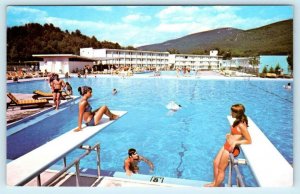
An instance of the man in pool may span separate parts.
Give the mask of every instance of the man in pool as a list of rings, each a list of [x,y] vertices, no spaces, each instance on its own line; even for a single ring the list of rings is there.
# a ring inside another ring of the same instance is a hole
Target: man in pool
[[[139,155],[138,154],[134,148],[130,148],[128,151],[128,157],[124,162],[124,168],[127,176],[131,176],[132,174],[133,173],[138,174],[139,170],[138,163],[139,162],[142,160],[148,164],[151,169],[150,171],[151,173],[154,169],[154,166],[152,162],[144,157],[143,157]]]

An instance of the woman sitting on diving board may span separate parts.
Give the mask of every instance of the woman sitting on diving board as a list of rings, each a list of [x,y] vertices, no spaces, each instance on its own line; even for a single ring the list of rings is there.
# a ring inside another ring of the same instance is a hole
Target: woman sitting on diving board
[[[92,112],[92,108],[89,103],[88,100],[92,95],[92,88],[87,86],[83,86],[78,88],[78,90],[82,97],[79,103],[78,125],[78,127],[73,131],[81,131],[82,129],[82,120],[83,122],[83,119],[87,126],[93,126],[98,125],[103,115],[104,114],[108,116],[110,120],[115,120],[119,118],[119,116],[112,113],[111,112],[107,106],[105,105],[93,111]]]

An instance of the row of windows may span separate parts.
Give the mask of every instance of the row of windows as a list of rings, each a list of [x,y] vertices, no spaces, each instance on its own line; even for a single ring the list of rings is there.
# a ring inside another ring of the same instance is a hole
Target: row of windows
[[[191,57],[187,58],[181,57],[176,57],[176,60],[212,60],[210,59],[218,60],[218,58],[214,57]]]
[[[155,61],[164,62],[168,62],[168,60],[164,59],[142,59],[130,58],[128,59],[115,59],[112,61],[123,61],[121,62],[126,61],[144,61],[142,62],[147,61],[145,62],[150,61]]]
[[[124,54],[129,55],[133,55],[148,56],[156,56],[167,57],[169,56],[165,54],[149,53],[142,53],[126,52],[107,52],[107,55],[126,55]]]
[[[197,62],[193,61],[186,62],[178,61],[174,63],[177,64],[218,64],[218,62],[216,62],[214,61],[215,62],[203,61],[198,62],[200,61]]]
[[[124,56],[120,55],[118,56],[108,55],[105,57],[110,57],[115,58],[113,57],[118,58],[123,58],[128,59],[132,58],[143,59],[168,59],[167,57],[155,56],[138,56],[128,55]]]
[[[148,65],[146,66],[150,65],[161,66],[165,66],[168,64],[156,63],[150,63],[144,64],[130,63],[125,63],[127,64],[121,63],[102,63],[105,64],[109,65],[107,64],[120,65],[130,65],[134,66],[137,65],[141,66]]]

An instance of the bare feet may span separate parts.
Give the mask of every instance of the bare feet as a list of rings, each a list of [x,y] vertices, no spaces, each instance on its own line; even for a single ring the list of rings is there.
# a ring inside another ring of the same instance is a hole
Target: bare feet
[[[206,184],[205,183],[204,187],[214,187],[214,182]]]
[[[120,117],[118,115],[112,114],[112,117],[111,115],[110,120],[116,120]]]
[[[72,131],[77,132],[78,132],[82,130],[81,128],[77,128]]]

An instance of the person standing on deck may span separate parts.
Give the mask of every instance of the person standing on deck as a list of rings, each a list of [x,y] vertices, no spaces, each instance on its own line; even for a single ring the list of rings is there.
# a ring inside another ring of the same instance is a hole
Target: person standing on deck
[[[66,85],[64,81],[59,79],[59,75],[58,74],[54,74],[53,79],[53,80],[50,85],[51,85],[53,96],[53,98],[56,111],[57,110],[59,109],[60,101],[62,90]]]

